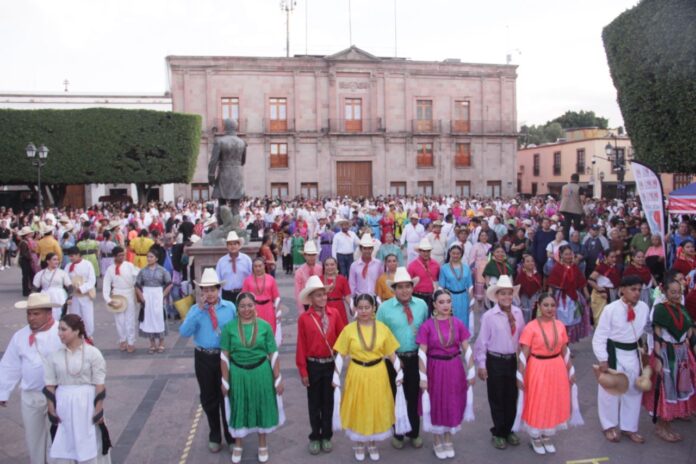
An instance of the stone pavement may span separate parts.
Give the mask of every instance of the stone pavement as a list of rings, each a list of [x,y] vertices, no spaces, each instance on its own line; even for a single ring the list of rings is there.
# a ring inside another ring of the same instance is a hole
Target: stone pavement
[[[98,297],[95,312],[96,328],[95,341],[107,360],[107,396],[105,411],[113,443],[112,460],[115,464],[176,463],[229,463],[229,454],[225,452],[215,455],[207,451],[207,422],[199,406],[197,385],[193,372],[193,346],[190,340],[178,337],[178,323],[170,322],[166,353],[150,355],[146,351],[147,341],[140,339],[137,353],[130,355],[118,351],[115,327],[102,299]],[[476,421],[465,424],[455,438],[456,457],[452,462],[476,464],[493,463],[572,463],[599,462],[645,464],[659,462],[674,464],[696,463],[696,426],[694,422],[677,422],[674,428],[688,439],[672,446],[654,436],[648,413],[642,412],[640,430],[647,439],[646,445],[635,445],[625,439],[619,444],[608,443],[601,434],[596,407],[596,383],[590,367],[593,361],[589,339],[575,347],[581,409],[587,425],[558,433],[557,442],[558,453],[553,456],[535,456],[528,446],[528,437],[520,433],[523,443],[520,447],[499,451],[491,448],[489,431],[490,422],[485,385],[479,381],[474,388]],[[293,284],[291,278],[279,276],[279,286],[284,305],[288,308],[283,317],[284,340],[281,349],[281,365],[286,384],[284,400],[288,422],[269,437],[271,462],[295,463],[316,462],[350,463],[354,461],[350,441],[340,432],[336,434],[331,455],[311,456],[305,451],[309,429],[306,407],[306,395],[294,365],[294,350],[297,314],[293,298]],[[6,408],[0,408],[0,464],[11,464],[28,462],[19,405],[19,393],[15,390]],[[13,333],[25,323],[25,312],[14,309],[13,304],[21,298],[19,269],[13,267],[0,273],[0,350],[4,350]],[[432,452],[432,438],[424,433],[425,445],[423,449],[393,450],[387,441],[380,444],[381,461],[387,463],[418,462],[438,462]],[[256,462],[256,438],[252,436],[245,439],[243,463]]]

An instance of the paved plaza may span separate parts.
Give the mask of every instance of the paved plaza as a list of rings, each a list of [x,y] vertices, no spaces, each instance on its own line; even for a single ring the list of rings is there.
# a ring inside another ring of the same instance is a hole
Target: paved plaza
[[[139,340],[139,350],[131,355],[119,352],[113,319],[99,295],[95,308],[96,331],[95,341],[107,360],[107,396],[105,412],[113,443],[112,458],[113,463],[229,463],[229,453],[210,454],[207,449],[207,422],[199,406],[197,385],[193,371],[193,345],[191,340],[178,337],[178,322],[170,322],[165,354],[147,354],[145,339]],[[491,424],[484,384],[479,381],[474,388],[476,421],[465,424],[455,439],[456,458],[451,462],[477,464],[490,463],[583,463],[598,462],[645,464],[663,463],[684,464],[696,462],[696,422],[677,422],[673,428],[687,438],[684,442],[670,445],[655,437],[648,413],[642,412],[640,430],[648,440],[644,445],[631,444],[626,438],[619,444],[610,444],[602,437],[596,410],[596,382],[591,369],[593,359],[589,338],[575,347],[581,407],[586,425],[559,433],[557,440],[558,454],[550,456],[536,456],[528,446],[528,437],[522,434],[522,446],[501,451],[492,448],[488,430]],[[286,384],[284,397],[287,419],[285,425],[269,437],[271,462],[294,463],[324,462],[355,463],[350,442],[340,431],[335,437],[334,450],[330,455],[310,456],[306,450],[309,429],[306,395],[294,364],[294,354],[297,314],[293,298],[293,281],[284,275],[279,277],[279,288],[287,311],[283,315],[283,345],[280,350],[282,371]],[[15,390],[6,408],[0,408],[0,464],[24,463],[28,461],[19,405],[20,393]],[[21,298],[19,269],[14,267],[0,273],[0,350],[4,350],[14,332],[25,323],[25,312],[12,307]],[[379,446],[384,463],[438,462],[432,451],[432,437],[424,433],[425,445],[423,449],[393,450],[387,440]],[[252,436],[245,439],[243,463],[256,462],[256,439]]]

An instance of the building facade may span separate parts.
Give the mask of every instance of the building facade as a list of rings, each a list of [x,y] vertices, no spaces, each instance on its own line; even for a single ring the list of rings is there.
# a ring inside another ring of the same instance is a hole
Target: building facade
[[[581,185],[589,188],[595,198],[616,198],[618,194],[618,177],[612,162],[608,159],[607,150],[608,145],[625,159],[625,174],[624,183],[627,196],[635,195],[635,181],[629,165],[634,158],[634,150],[628,135],[620,135],[613,129],[580,128],[567,130],[564,139],[556,143],[550,143],[518,150],[517,155],[517,191],[529,195],[559,194],[563,185],[569,182],[571,175],[575,173],[579,175]],[[666,173],[659,173],[661,180],[664,194],[668,195],[672,191],[690,184],[693,180],[692,174]]]
[[[206,200],[210,193],[207,171],[215,135],[223,126],[223,118],[238,120],[241,136],[248,144],[245,172],[245,192],[250,196],[293,197],[299,195],[310,197],[334,195],[372,196],[390,194],[446,194],[499,196],[514,194],[516,140],[516,67],[507,65],[467,64],[454,60],[423,62],[373,56],[355,46],[331,56],[298,56],[287,58],[171,56],[167,58],[174,111],[201,115],[204,128],[196,172],[191,186],[177,186],[176,195]]]
[[[18,93],[0,93],[0,108],[24,110],[51,109],[79,109],[100,107],[118,109],[146,109],[158,111],[172,111],[172,105],[171,98],[167,95],[123,94],[85,94],[69,92],[59,93]],[[130,196],[135,202],[139,201],[135,184],[81,184],[67,186],[64,205],[76,208],[83,208],[97,203],[100,197],[110,196],[115,197]],[[150,191],[151,198],[169,202],[174,200],[174,184],[164,184]],[[13,191],[18,193],[22,196],[28,196],[30,193],[26,186],[1,186],[2,191],[7,192]],[[48,162],[51,162],[50,152]],[[24,156],[21,152],[17,156]],[[42,143],[36,139],[37,144]]]

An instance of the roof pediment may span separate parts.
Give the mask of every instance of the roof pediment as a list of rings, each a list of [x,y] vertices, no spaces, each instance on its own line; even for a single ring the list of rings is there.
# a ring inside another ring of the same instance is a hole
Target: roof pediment
[[[329,55],[325,57],[326,60],[335,61],[379,61],[381,60],[377,57],[353,45],[348,48],[332,55]]]

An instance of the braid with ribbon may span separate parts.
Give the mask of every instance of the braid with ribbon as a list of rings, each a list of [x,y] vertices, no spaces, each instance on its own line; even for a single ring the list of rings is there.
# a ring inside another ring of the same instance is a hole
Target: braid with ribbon
[[[283,379],[282,375],[280,371],[279,360],[279,355],[278,351],[274,351],[271,355],[271,365],[273,373],[275,374],[277,370],[277,375],[274,379],[274,388],[278,388],[281,383]],[[278,412],[278,426],[283,425],[286,419],[283,404],[282,395],[277,393],[276,396],[276,400]]]
[[[334,358],[334,366],[335,366],[332,380],[332,384],[334,388],[334,404],[332,418],[332,427],[333,431],[340,431],[342,428],[340,413],[341,395],[341,384],[340,377],[343,366],[343,359],[341,355],[337,353]]]
[[[465,360],[467,368],[467,379],[468,383],[467,400],[465,409],[464,422],[472,422],[475,418],[473,401],[474,403],[473,386],[476,376],[476,371],[474,363],[473,353],[470,345],[468,342],[465,352]]]
[[[393,366],[396,373],[396,382],[395,413],[395,434],[400,435],[404,435],[412,430],[408,417],[407,408],[403,386],[403,379],[404,375],[399,356],[394,353]]]

